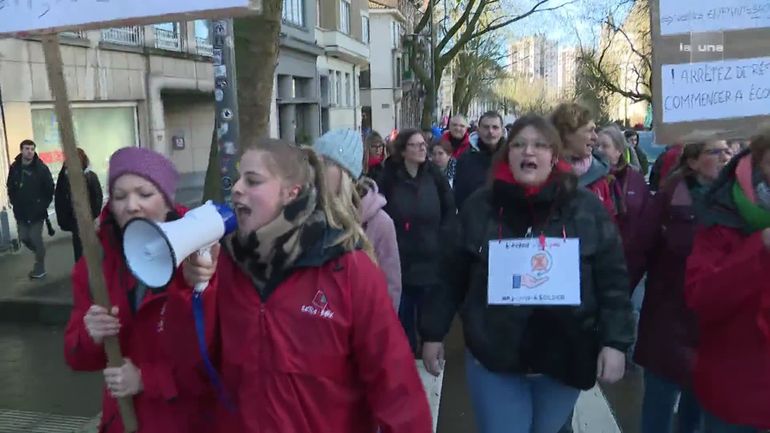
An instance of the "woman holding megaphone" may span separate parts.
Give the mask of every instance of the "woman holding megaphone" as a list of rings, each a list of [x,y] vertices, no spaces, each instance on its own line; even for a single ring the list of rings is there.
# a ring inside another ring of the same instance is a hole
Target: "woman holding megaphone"
[[[266,139],[245,150],[240,162],[240,178],[233,187],[233,202],[239,226],[237,233],[223,239],[224,251],[216,265],[216,281],[209,284],[217,289],[218,333],[213,352],[220,354],[216,361],[231,404],[223,404],[216,419],[218,432],[375,432],[379,426],[384,433],[427,433],[433,431],[429,407],[411,352],[388,295],[386,279],[372,260],[372,252],[361,226],[351,217],[330,204],[330,197],[325,186],[323,165],[312,149],[277,140]],[[212,265],[194,257],[184,264],[185,279],[190,286],[206,281],[212,276]]]
[[[124,431],[116,398],[133,397],[140,433],[207,432],[213,427],[210,422],[213,400],[204,374],[199,374],[200,356],[195,342],[178,336],[182,332],[186,335],[193,326],[191,295],[180,275],[163,288],[151,290],[135,279],[127,268],[122,249],[124,227],[130,220],[142,217],[159,223],[176,219],[186,212],[184,208],[174,205],[174,194],[179,177],[171,161],[150,149],[132,147],[119,150],[112,155],[109,165],[109,201],[101,213],[98,237],[104,252],[102,267],[112,307],[111,311],[94,304],[89,293],[88,273],[85,260],[81,258],[75,265],[72,275],[74,304],[65,334],[65,360],[71,368],[78,371],[103,371],[106,383],[103,399],[100,432],[119,433]],[[107,361],[103,345],[104,338],[118,336],[126,362],[121,368],[106,368]],[[214,304],[207,302],[207,311],[213,313]]]

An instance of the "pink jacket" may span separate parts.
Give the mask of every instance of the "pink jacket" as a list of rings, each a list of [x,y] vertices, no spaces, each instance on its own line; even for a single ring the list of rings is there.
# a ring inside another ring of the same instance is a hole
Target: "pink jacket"
[[[360,212],[362,224],[366,234],[373,246],[380,267],[385,274],[387,281],[388,290],[396,312],[398,313],[402,288],[401,277],[401,269],[395,227],[392,219],[382,208],[386,205],[387,201],[384,196],[379,193],[376,183],[370,181],[368,193],[361,200]]]

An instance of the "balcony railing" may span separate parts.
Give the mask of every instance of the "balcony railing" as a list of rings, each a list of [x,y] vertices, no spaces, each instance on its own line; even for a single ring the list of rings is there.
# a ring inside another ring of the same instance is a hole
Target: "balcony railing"
[[[207,38],[196,37],[196,46],[197,54],[202,56],[213,57],[213,46],[211,41]]]
[[[134,46],[141,46],[144,44],[143,27],[139,26],[129,26],[127,27],[121,27],[106,29],[102,30],[102,41],[119,45]]]
[[[154,28],[155,36],[155,47],[161,49],[180,52],[182,49],[182,45],[180,36],[178,32],[159,28]]]

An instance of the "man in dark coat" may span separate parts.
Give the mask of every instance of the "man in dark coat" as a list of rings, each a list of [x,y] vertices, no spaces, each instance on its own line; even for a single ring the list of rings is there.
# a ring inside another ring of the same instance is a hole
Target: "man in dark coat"
[[[48,208],[52,201],[54,193],[54,184],[50,170],[38,156],[36,152],[36,144],[31,140],[23,140],[20,145],[21,152],[10,167],[7,182],[7,189],[10,201],[17,224],[20,241],[35,254],[35,264],[28,276],[33,279],[40,279],[45,277],[45,248],[42,236],[43,225],[48,215]]]
[[[461,210],[463,202],[474,192],[484,186],[487,179],[493,156],[504,140],[504,133],[502,117],[496,111],[490,111],[483,114],[479,121],[479,129],[476,135],[471,136],[471,149],[462,155],[457,162],[453,185],[456,207]]]

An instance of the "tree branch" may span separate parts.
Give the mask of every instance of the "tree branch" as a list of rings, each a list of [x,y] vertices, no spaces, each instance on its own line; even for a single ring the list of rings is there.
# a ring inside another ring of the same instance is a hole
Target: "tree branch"
[[[441,53],[447,45],[462,27],[468,23],[468,18],[476,3],[476,0],[470,0],[462,15],[460,17],[444,36],[440,42],[436,45],[435,50],[437,53]],[[476,11],[476,15],[480,14],[485,8],[487,0],[481,0]]]
[[[483,35],[501,28],[526,18],[536,13],[557,10],[571,4],[575,3],[579,0],[570,0],[560,5],[547,8],[539,9],[540,6],[547,3],[552,0],[539,0],[531,9],[523,14],[517,16],[506,20],[501,23],[487,26],[482,30],[471,35],[469,39],[477,38]],[[499,19],[494,20],[498,21]]]

